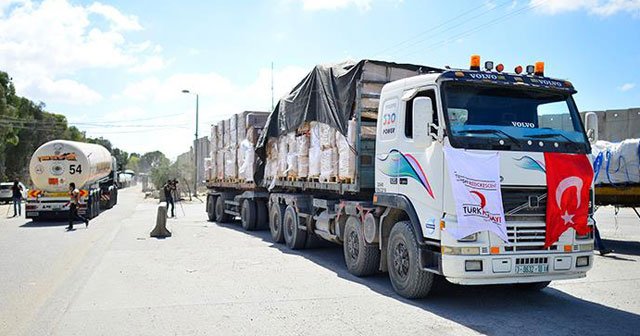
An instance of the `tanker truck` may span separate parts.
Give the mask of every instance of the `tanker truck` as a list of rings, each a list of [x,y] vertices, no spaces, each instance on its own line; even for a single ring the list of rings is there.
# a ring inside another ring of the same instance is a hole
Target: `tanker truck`
[[[95,144],[61,140],[53,140],[42,145],[34,153],[30,161],[29,172],[34,187],[28,192],[26,207],[26,217],[35,220],[47,218],[64,218],[68,216],[69,207],[64,205],[69,201],[69,184],[73,182],[80,191],[80,201],[78,209],[78,213],[92,219],[99,215],[101,210],[113,207],[117,202],[117,189],[116,185],[117,177],[116,160],[105,147]]]
[[[216,127],[217,140],[211,144],[219,159],[211,170],[206,210],[210,221],[225,222],[239,217],[244,230],[270,229],[272,241],[300,250],[314,245],[319,239],[342,244],[346,270],[359,277],[387,271],[395,292],[406,298],[423,298],[429,293],[436,278],[463,285],[511,284],[524,290],[540,290],[552,281],[585,277],[593,262],[593,191],[590,141],[585,132],[597,129],[597,118],[588,115],[584,126],[572,97],[577,92],[569,81],[545,77],[543,62],[506,72],[503,65],[486,62],[481,70],[479,56],[472,56],[469,69],[443,69],[426,66],[367,60],[315,67],[275,108],[259,128],[263,134],[254,142],[247,134],[239,148],[233,140],[243,128]]]

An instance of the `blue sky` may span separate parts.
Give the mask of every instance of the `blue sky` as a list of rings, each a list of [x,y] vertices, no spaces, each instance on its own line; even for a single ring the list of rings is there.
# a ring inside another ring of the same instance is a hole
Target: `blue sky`
[[[173,157],[189,148],[193,138],[195,97],[179,93],[184,88],[200,94],[200,135],[208,135],[210,123],[245,109],[268,109],[271,105],[271,62],[273,62],[276,97],[286,93],[314,64],[368,58],[436,66],[466,67],[470,54],[479,53],[483,59],[503,63],[508,70],[540,60],[546,62],[546,75],[571,80],[579,91],[576,100],[581,110],[640,107],[640,0],[453,1],[343,0],[190,1],[166,2],[144,0],[103,2],[58,0],[31,1],[0,0],[0,68],[13,76],[19,94],[46,103],[49,110],[67,115],[69,120],[92,136],[103,136],[127,151],[145,152],[158,149]]]

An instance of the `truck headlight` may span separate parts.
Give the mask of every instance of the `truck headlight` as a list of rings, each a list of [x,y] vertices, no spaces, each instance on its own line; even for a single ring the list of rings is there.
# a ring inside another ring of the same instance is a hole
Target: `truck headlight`
[[[458,240],[460,242],[473,242],[477,241],[478,235],[477,233],[474,233],[470,235]]]
[[[465,263],[465,271],[472,272],[470,271],[477,272],[482,271],[482,261],[480,260],[466,260]]]
[[[589,266],[589,256],[581,256],[576,259],[576,267],[584,267]]]

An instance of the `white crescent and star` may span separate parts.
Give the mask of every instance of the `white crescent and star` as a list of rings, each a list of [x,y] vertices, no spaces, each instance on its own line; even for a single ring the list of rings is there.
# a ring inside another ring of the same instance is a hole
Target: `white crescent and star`
[[[556,203],[561,210],[561,200],[563,195],[566,190],[572,187],[576,188],[577,207],[579,207],[581,203],[581,198],[580,193],[582,189],[583,183],[582,179],[576,176],[571,176],[564,179],[559,183],[555,193]],[[575,214],[569,214],[566,209],[564,213],[561,217],[565,225],[572,224],[576,224],[572,221]]]

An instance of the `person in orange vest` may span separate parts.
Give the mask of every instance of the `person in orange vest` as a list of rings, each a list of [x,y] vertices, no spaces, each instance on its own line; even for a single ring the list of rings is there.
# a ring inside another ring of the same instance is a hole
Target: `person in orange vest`
[[[73,224],[75,220],[79,220],[84,222],[86,227],[90,224],[88,219],[78,214],[78,207],[79,203],[80,191],[76,188],[75,183],[69,183],[69,189],[70,201],[65,204],[65,206],[70,205],[69,214],[69,224],[67,228],[67,232],[73,230]]]

